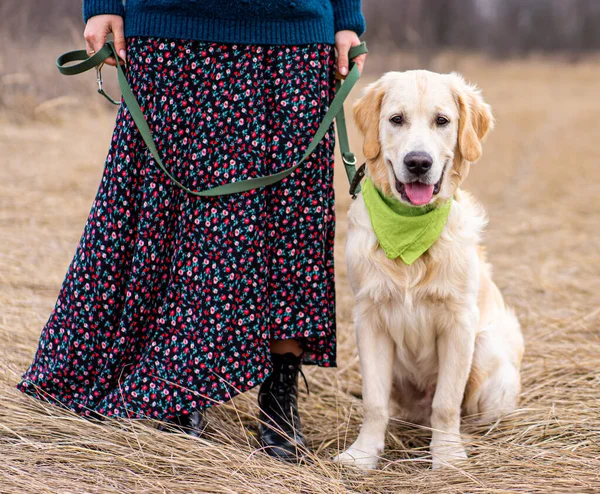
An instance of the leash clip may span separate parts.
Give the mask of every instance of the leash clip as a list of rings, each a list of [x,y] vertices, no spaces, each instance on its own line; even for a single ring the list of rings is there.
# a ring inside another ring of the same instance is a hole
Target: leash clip
[[[365,174],[366,163],[363,163],[357,170],[354,176],[353,176],[349,191],[351,195],[353,200],[357,198],[357,194],[360,183]]]
[[[97,85],[98,87],[97,92],[106,98],[110,102],[117,106],[121,105],[119,101],[115,100],[111,97],[104,91],[103,86],[102,69],[104,65],[103,61],[102,63],[95,67],[96,71]]]
[[[98,89],[98,93],[104,95],[103,86],[103,82],[102,75],[101,71],[104,65],[104,63],[102,63],[97,66],[96,67],[96,74]]]

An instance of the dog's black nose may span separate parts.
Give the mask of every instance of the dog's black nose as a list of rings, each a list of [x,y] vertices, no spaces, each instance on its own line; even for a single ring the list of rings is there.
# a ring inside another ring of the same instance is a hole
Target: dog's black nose
[[[428,153],[424,152],[411,152],[406,155],[404,159],[404,163],[407,168],[412,174],[417,175],[422,175],[428,172],[432,166],[433,162],[432,157]]]

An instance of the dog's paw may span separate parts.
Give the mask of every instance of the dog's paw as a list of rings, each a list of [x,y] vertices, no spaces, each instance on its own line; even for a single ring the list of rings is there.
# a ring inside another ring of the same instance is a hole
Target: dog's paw
[[[362,469],[369,470],[376,469],[379,460],[378,456],[364,451],[360,451],[351,447],[349,449],[335,457],[333,461],[344,465],[357,467]]]
[[[467,460],[467,455],[464,447],[457,445],[445,446],[436,448],[432,448],[432,466],[434,470],[442,468],[447,468],[451,464],[461,461]]]

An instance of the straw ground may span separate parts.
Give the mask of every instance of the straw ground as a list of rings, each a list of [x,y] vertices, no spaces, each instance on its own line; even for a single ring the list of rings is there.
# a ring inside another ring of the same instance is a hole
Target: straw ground
[[[210,435],[205,441],[161,433],[145,425],[123,421],[95,424],[21,395],[14,387],[31,358],[77,243],[97,187],[115,116],[105,109],[74,112],[58,111],[65,99],[44,104],[24,98],[29,106],[20,112],[12,106],[0,122],[0,493],[82,492],[341,493],[428,492],[591,492],[600,490],[600,199],[600,167],[598,161],[600,98],[596,97],[600,67],[592,61],[571,65],[557,61],[490,62],[476,58],[445,57],[432,63],[437,70],[459,69],[471,80],[480,84],[499,121],[466,185],[485,205],[491,219],[486,241],[495,271],[495,279],[522,321],[526,342],[520,410],[491,427],[462,427],[469,446],[469,463],[432,473],[427,447],[429,432],[403,423],[392,424],[381,470],[367,474],[335,465],[328,460],[356,437],[361,420],[360,378],[351,320],[352,301],[343,260],[348,200],[344,174],[338,169],[337,289],[338,300],[339,366],[337,370],[308,369],[311,393],[301,397],[303,419],[314,457],[312,464],[298,467],[275,462],[255,451],[253,393],[210,412]],[[382,69],[408,67],[410,58],[396,57],[372,62],[365,82]],[[352,131],[353,147],[360,148],[360,137]],[[87,94],[93,98],[92,79]]]

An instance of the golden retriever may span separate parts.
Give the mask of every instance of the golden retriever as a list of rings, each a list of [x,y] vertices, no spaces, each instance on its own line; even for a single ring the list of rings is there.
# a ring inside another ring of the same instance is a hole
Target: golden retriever
[[[385,434],[390,416],[432,427],[430,448],[434,469],[465,458],[466,454],[460,435],[460,413],[477,416],[480,421],[493,421],[515,409],[520,391],[520,367],[524,346],[519,323],[513,311],[506,306],[494,281],[479,240],[487,222],[483,209],[470,195],[459,188],[470,168],[481,156],[483,139],[494,124],[491,110],[475,87],[468,84],[458,74],[439,74],[420,70],[400,73],[390,72],[366,88],[365,94],[354,106],[355,120],[365,138],[364,153],[367,159],[367,175],[382,193],[414,206],[453,199],[447,222],[440,236],[430,249],[409,266],[400,259],[388,259],[378,243],[363,199],[360,195],[350,208],[346,255],[349,277],[355,298],[354,317],[363,383],[364,420],[358,438],[336,461],[369,469],[375,468],[384,447]]]

